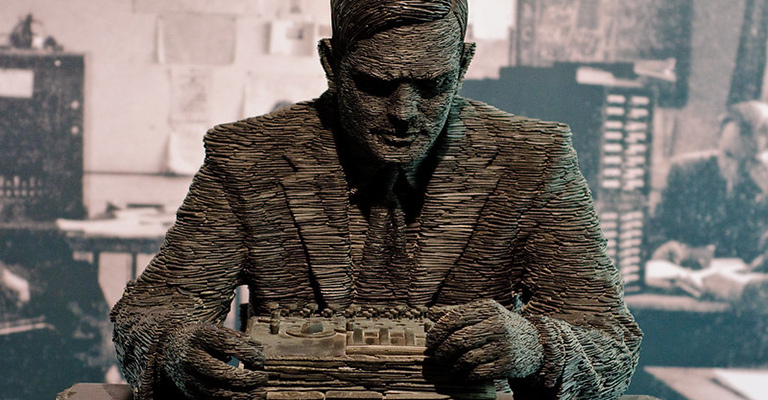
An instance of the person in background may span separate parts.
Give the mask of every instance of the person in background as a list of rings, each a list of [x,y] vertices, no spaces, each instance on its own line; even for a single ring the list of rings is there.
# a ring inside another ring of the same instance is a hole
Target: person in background
[[[722,121],[717,151],[682,156],[674,160],[668,176],[667,186],[657,207],[653,224],[656,237],[655,243],[662,243],[653,250],[652,259],[660,259],[694,269],[706,268],[712,258],[740,258],[754,271],[768,272],[768,154],[768,104],[757,100],[733,104]]]
[[[768,104],[756,100],[733,104],[721,121],[720,134],[717,150],[683,155],[674,160],[668,176],[668,183],[652,223],[656,246],[651,259],[668,261],[689,269],[692,276],[708,266],[713,258],[740,258],[747,266],[728,276],[740,275],[748,280],[731,280],[722,275],[713,275],[707,280],[684,280],[677,287],[697,297],[728,301],[730,308],[727,316],[722,315],[713,321],[709,315],[705,316],[707,326],[725,323],[730,326],[738,326],[738,340],[732,340],[722,352],[713,352],[712,357],[730,366],[746,368],[765,367],[768,358],[768,282],[763,274],[745,274],[750,271],[768,273],[768,153]]]
[[[108,368],[114,363],[109,338],[108,306],[98,282],[96,271],[90,263],[75,260],[68,244],[61,234],[53,230],[20,228],[0,230],[0,323],[12,328],[0,333],[0,399],[33,399],[51,397],[74,382],[103,382]],[[30,380],[30,370],[46,378],[41,381]]]

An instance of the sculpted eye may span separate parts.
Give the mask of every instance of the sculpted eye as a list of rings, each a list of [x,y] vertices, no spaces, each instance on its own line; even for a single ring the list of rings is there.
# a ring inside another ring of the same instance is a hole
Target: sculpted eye
[[[446,92],[452,87],[453,79],[452,73],[447,73],[431,79],[416,80],[416,84],[423,98],[430,98]]]
[[[374,96],[381,97],[386,97],[393,93],[397,86],[397,82],[386,80],[363,74],[354,74],[353,78],[357,89]]]

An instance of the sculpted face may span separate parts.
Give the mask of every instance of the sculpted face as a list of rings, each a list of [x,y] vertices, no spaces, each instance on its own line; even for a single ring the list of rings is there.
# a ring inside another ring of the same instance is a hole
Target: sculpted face
[[[446,123],[453,99],[459,87],[467,62],[463,62],[464,48],[458,23],[452,18],[446,18],[434,22],[393,28],[354,43],[339,61],[335,81],[338,92],[339,113],[342,130],[351,143],[366,155],[390,164],[409,164],[424,157],[442,131]]]

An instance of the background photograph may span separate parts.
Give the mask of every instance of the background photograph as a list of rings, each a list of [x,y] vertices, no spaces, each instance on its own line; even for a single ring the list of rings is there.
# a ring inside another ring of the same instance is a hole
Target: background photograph
[[[317,55],[317,41],[331,35],[329,0],[0,0],[0,400],[51,398],[78,382],[123,383],[113,348],[109,310],[120,298],[127,282],[138,276],[160,246],[203,158],[202,136],[214,125],[263,114],[319,96],[328,86]],[[477,52],[462,87],[462,95],[486,102],[510,113],[570,124],[581,169],[592,191],[609,254],[624,278],[627,304],[645,333],[640,362],[628,392],[668,399],[767,399],[768,370],[768,86],[765,72],[768,35],[768,0],[471,0],[467,41],[477,43]],[[247,290],[239,290],[235,303],[247,302]],[[238,315],[233,311],[226,325],[235,328]]]

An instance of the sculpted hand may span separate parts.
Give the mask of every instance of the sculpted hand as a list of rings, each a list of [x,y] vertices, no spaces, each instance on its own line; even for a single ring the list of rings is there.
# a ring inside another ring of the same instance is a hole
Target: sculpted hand
[[[193,324],[171,334],[169,342],[164,351],[163,371],[181,391],[187,397],[197,399],[262,399],[266,396],[262,387],[267,383],[267,373],[262,370],[264,361],[261,344],[236,331],[211,324]],[[235,357],[244,364],[245,368],[236,368],[226,363]]]
[[[437,363],[445,363],[459,376],[465,377],[470,380],[485,380],[527,377],[542,368],[543,348],[539,342],[538,331],[531,323],[521,316],[506,309],[494,300],[482,300],[456,307],[440,318],[427,334],[427,348]]]

